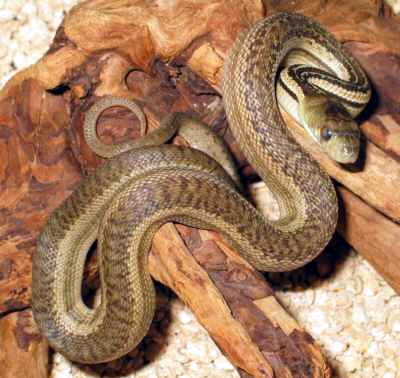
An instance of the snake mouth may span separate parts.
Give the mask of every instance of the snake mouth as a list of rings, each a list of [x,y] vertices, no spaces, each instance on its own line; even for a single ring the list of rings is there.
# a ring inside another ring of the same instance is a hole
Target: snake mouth
[[[329,149],[327,152],[328,156],[335,161],[342,164],[351,164],[356,162],[358,158],[359,154],[359,140],[355,141],[353,137],[352,143],[348,143],[338,148]]]
[[[350,155],[345,157],[343,156],[335,160],[339,163],[344,164],[351,164],[356,162],[358,157],[358,154],[354,154],[356,155]]]

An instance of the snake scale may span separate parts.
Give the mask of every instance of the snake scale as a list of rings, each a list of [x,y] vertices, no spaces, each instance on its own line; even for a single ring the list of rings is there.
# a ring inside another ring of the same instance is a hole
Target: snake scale
[[[33,261],[33,282],[32,303],[35,320],[54,348],[72,360],[87,363],[95,363],[114,359],[132,350],[146,334],[154,313],[154,289],[147,267],[147,258],[153,235],[162,224],[172,221],[217,231],[257,269],[265,271],[284,271],[294,269],[310,261],[322,250],[331,237],[337,223],[337,201],[335,191],[329,177],[292,137],[281,118],[275,92],[283,99],[281,106],[293,111],[295,116],[330,155],[342,162],[352,162],[358,151],[358,132],[351,117],[360,112],[369,97],[368,81],[357,62],[345,53],[338,42],[316,22],[298,14],[281,13],[260,21],[238,37],[225,64],[222,91],[227,117],[234,136],[246,157],[274,194],[279,206],[281,217],[275,221],[266,219],[239,193],[231,177],[214,159],[195,149],[170,145],[153,145],[154,141],[136,144],[134,149],[120,153],[106,162],[84,180],[68,199],[51,214],[39,237]],[[96,238],[98,242],[101,288],[101,301],[95,308],[88,308],[82,301],[81,286],[86,252]],[[163,123],[160,133],[170,130],[161,139],[165,140],[188,120],[183,115],[171,114]],[[99,153],[114,154],[99,147]]]

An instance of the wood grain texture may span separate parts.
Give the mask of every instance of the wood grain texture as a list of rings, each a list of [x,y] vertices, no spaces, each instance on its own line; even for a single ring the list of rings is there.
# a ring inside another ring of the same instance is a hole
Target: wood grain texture
[[[234,251],[228,247],[218,234],[202,230],[196,230],[182,225],[174,226],[168,223],[158,231],[153,240],[153,250],[150,256],[150,269],[154,277],[174,290],[192,310],[200,322],[207,330],[222,350],[235,365],[252,376],[259,377],[330,377],[331,372],[314,340],[308,335],[282,307],[275,298],[271,289],[262,276]]]
[[[80,170],[68,147],[67,132],[69,121],[69,110],[67,101],[62,97],[48,94],[34,80],[29,80],[14,88],[9,97],[0,102],[0,275],[0,312],[26,307],[30,299],[30,284],[31,256],[35,250],[36,237],[46,217],[70,193],[79,180]]]
[[[46,378],[48,375],[48,345],[45,339],[41,335],[34,321],[30,310],[11,313],[0,319],[0,342],[1,346],[0,353],[0,378]]]
[[[391,221],[385,216],[369,206],[358,197],[347,189],[340,186],[338,190],[340,194],[343,206],[342,207],[341,221],[339,224],[339,233],[376,269],[377,269],[384,278],[396,291],[400,296],[400,225]]]

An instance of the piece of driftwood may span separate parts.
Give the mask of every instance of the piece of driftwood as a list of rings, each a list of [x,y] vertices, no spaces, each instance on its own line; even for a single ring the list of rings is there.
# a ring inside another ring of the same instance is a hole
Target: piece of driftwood
[[[0,180],[1,184],[0,201],[0,313],[26,307],[30,302],[31,257],[35,250],[36,237],[49,213],[66,197],[70,194],[80,179],[80,169],[68,146],[67,132],[69,123],[69,109],[67,100],[61,96],[56,96],[46,92],[36,81],[29,80],[14,88],[8,98],[0,102]]]
[[[226,125],[218,91],[224,59],[237,34],[265,15],[264,4],[270,14],[277,2],[218,0],[207,2],[188,0],[141,2],[92,0],[80,4],[66,16],[49,51],[37,64],[14,76],[0,93],[0,198],[1,202],[0,271],[0,311],[11,311],[28,306],[30,297],[30,261],[35,248],[35,239],[46,217],[73,189],[85,173],[95,168],[102,160],[93,154],[83,140],[82,127],[85,112],[96,99],[105,95],[133,98],[143,107],[149,122],[149,130],[157,126],[162,117],[174,110],[183,110],[199,116],[225,137],[235,155],[243,176],[250,172]],[[240,318],[238,326],[249,347],[244,351],[239,343],[224,341],[217,332],[228,328],[224,322],[216,328],[209,317],[197,316],[229,357],[247,374],[266,377],[271,371],[295,375],[297,366],[290,358],[295,355],[301,369],[312,365],[313,376],[330,376],[316,343],[289,320],[291,328],[283,321],[276,320],[278,312],[285,319],[290,319],[276,303],[261,279],[244,280],[243,290],[226,290],[214,268],[202,260],[205,249],[196,257],[196,248],[189,248],[190,240],[200,240],[181,231],[181,235],[188,245],[187,249],[193,253],[198,262],[173,269],[175,253],[167,253],[171,266],[164,267],[168,262],[160,245],[169,245],[176,254],[184,244],[176,234],[159,232],[154,241],[156,253],[149,260],[159,259],[163,264],[151,264],[153,276],[174,287],[185,302],[196,308],[196,296],[177,282],[181,274],[195,266],[198,277],[207,277],[210,289],[215,293],[213,305],[228,316],[228,308]],[[329,171],[344,177],[341,182],[370,204],[398,220],[398,194],[387,175],[382,178],[388,190],[382,191],[382,182],[376,179],[373,168],[385,170],[389,158],[395,173],[391,180],[398,180],[397,144],[392,140],[398,129],[398,100],[391,89],[397,79],[400,32],[396,20],[382,20],[373,4],[365,0],[356,0],[348,4],[344,1],[278,2],[281,9],[300,11],[320,20],[356,55],[370,76],[382,105],[365,112],[369,125],[365,134],[372,144],[373,156],[380,156],[379,164],[366,158],[363,168],[369,173],[354,178],[335,167]],[[116,142],[126,138],[139,136],[135,117],[124,109],[116,108],[104,112],[98,126],[99,135],[107,142]],[[223,247],[218,235],[200,232],[201,245],[210,246],[209,237],[222,251],[218,256],[235,261],[235,277],[257,277],[228,249]],[[352,232],[353,245],[364,248],[364,244],[355,242],[361,237]],[[384,64],[391,69],[383,77],[378,68]],[[252,359],[248,354],[256,349],[262,352]],[[193,282],[187,274],[187,282],[198,288],[200,282]],[[350,216],[346,222],[358,222],[359,218]],[[272,338],[277,350],[268,350]],[[241,359],[249,359],[253,364],[245,365]],[[266,325],[271,334],[266,335],[263,330]],[[230,324],[235,323],[233,318],[226,317]],[[283,352],[278,350],[289,342]],[[369,185],[364,191],[361,185]]]
[[[194,312],[197,318],[232,362],[246,373],[256,377],[292,377],[296,376],[313,377],[323,377],[330,376],[330,370],[322,356],[321,351],[312,338],[302,330],[292,317],[285,312],[274,296],[271,289],[262,276],[241,257],[227,246],[218,234],[202,230],[197,230],[184,226],[175,226],[168,224],[159,229],[153,241],[153,252],[150,256],[150,269],[155,278],[174,290]]]
[[[31,311],[27,309],[22,311],[11,313],[5,316],[0,319],[0,378],[7,378],[24,377],[29,378],[44,378],[48,376],[48,347],[47,342],[41,335],[33,319]]]
[[[400,294],[400,225],[391,221],[380,213],[369,206],[346,188],[339,186],[338,190],[340,197],[344,204],[338,229],[341,235],[357,250],[376,268],[390,285]]]

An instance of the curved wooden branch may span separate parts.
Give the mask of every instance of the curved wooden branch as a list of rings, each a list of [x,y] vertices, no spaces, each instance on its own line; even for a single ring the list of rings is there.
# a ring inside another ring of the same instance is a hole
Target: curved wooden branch
[[[178,295],[192,310],[200,322],[206,329],[229,359],[238,367],[252,376],[259,377],[292,377],[296,376],[313,377],[329,377],[331,372],[323,357],[320,349],[309,335],[302,330],[293,318],[288,315],[273,295],[272,290],[261,275],[233,250],[228,247],[218,234],[212,232],[167,224],[158,231],[153,240],[153,252],[150,256],[150,269],[154,277],[174,290]]]

